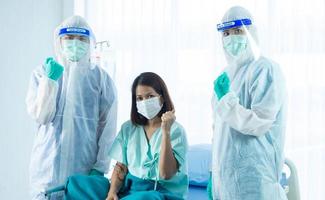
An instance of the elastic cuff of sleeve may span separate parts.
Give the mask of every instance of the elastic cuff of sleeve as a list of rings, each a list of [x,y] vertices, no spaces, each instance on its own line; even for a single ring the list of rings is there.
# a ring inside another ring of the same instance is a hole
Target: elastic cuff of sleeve
[[[227,94],[222,97],[218,104],[216,109],[218,113],[221,118],[225,117],[230,110],[232,110],[235,105],[238,104],[239,100],[237,96],[232,92],[228,92]]]
[[[43,82],[49,85],[54,86],[58,85],[58,82],[50,78],[45,75],[40,79],[43,81]]]
[[[236,105],[239,100],[237,96],[232,92],[228,92],[227,94],[223,96],[220,100],[219,105],[220,106],[224,107],[225,106],[229,109],[230,109]]]

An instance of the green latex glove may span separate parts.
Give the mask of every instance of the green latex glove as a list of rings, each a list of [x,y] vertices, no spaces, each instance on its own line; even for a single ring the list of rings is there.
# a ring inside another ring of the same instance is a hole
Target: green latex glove
[[[210,171],[210,174],[209,181],[207,187],[207,191],[209,199],[209,200],[213,200],[212,191],[212,175]]]
[[[104,176],[104,173],[101,172],[95,169],[91,169],[90,173],[88,174],[92,176],[93,175]]]
[[[45,67],[45,71],[48,77],[49,78],[56,81],[62,76],[64,69],[65,68],[58,63],[51,57],[50,57],[46,59]]]
[[[223,96],[229,92],[230,85],[230,81],[228,76],[227,73],[223,72],[214,82],[214,90],[217,95],[218,99],[220,100]]]

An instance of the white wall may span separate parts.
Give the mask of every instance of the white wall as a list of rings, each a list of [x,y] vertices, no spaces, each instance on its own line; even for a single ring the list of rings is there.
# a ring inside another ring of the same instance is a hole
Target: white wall
[[[36,125],[26,113],[25,99],[30,75],[35,66],[42,63],[46,57],[53,55],[53,29],[67,16],[72,15],[73,11],[73,1],[55,0],[12,0],[8,1],[0,0],[0,23],[1,27],[0,36],[0,112],[0,199],[6,199],[10,200],[21,199],[29,199],[29,176],[28,169],[33,140],[36,130]]]

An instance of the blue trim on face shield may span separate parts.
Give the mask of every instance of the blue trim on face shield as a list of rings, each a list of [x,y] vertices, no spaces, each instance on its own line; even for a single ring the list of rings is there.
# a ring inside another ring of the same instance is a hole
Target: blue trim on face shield
[[[250,19],[239,19],[241,20],[237,20],[221,23],[222,24],[217,24],[217,29],[218,31],[222,31],[232,28],[241,26],[246,25],[251,25],[252,23]]]
[[[59,34],[59,36],[70,34],[73,35],[80,35],[89,37],[90,35],[90,31],[86,29],[82,28],[72,27],[68,27],[70,28],[64,28],[60,29]]]

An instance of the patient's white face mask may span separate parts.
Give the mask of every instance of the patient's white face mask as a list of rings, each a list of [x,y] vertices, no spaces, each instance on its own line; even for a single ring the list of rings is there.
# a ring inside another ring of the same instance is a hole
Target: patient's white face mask
[[[162,108],[162,104],[161,106],[159,97],[154,97],[152,98],[136,102],[137,106],[137,109],[138,113],[139,113],[148,119],[152,119],[159,113]]]

